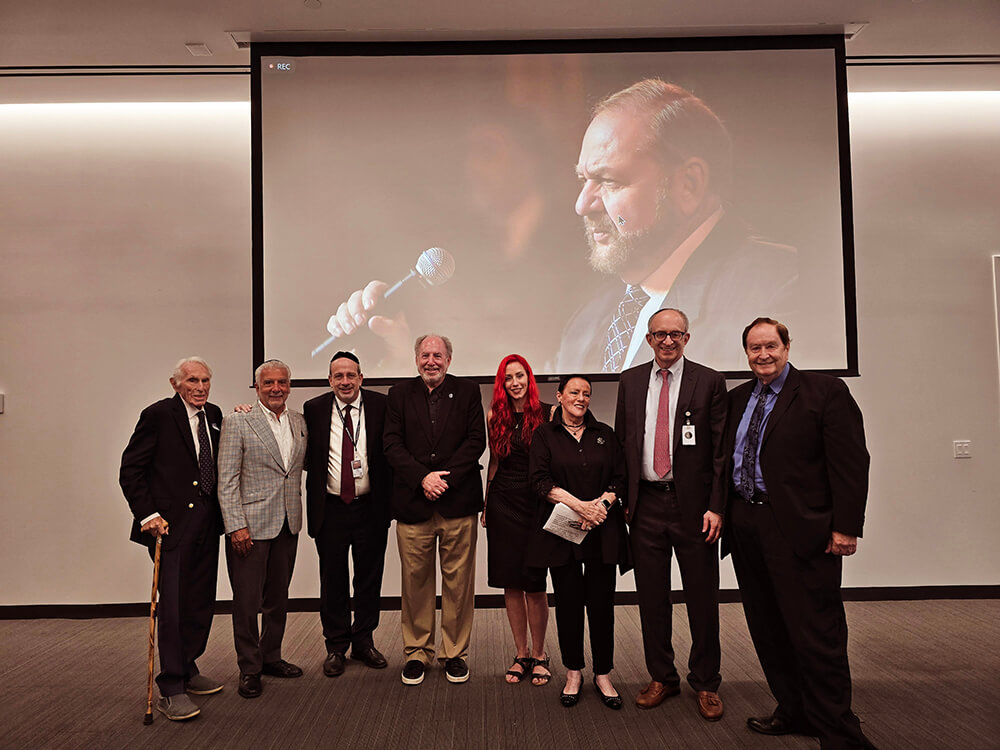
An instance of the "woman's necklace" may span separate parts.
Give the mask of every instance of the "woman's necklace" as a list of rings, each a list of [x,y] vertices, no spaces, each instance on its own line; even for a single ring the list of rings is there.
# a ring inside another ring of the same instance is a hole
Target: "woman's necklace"
[[[582,422],[578,425],[573,425],[569,424],[564,421],[563,425],[567,430],[573,437],[578,439],[583,430],[586,424]]]

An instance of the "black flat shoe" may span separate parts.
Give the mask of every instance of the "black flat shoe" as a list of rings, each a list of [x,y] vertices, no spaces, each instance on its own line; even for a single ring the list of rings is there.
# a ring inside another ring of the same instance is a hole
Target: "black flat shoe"
[[[620,710],[623,704],[623,701],[620,695],[611,696],[605,695],[597,683],[595,674],[593,681],[594,686],[600,697],[602,702],[605,706],[614,710]]]
[[[563,707],[570,708],[577,705],[579,698],[579,692],[575,694],[569,694],[562,692],[560,696],[560,702]]]

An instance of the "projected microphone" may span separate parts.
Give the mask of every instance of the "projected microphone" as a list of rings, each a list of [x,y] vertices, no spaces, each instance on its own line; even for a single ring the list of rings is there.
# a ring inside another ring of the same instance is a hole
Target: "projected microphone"
[[[408,282],[415,279],[424,287],[443,285],[451,278],[455,270],[455,262],[453,257],[447,250],[437,247],[432,247],[421,253],[407,275],[387,289],[381,299],[387,300]],[[315,356],[339,337],[338,333],[329,337],[321,344],[312,351],[311,356]]]

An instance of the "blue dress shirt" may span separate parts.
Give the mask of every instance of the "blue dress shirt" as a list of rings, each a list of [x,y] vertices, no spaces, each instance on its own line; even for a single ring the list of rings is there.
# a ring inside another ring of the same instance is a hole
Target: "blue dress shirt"
[[[770,392],[765,399],[763,417],[760,428],[760,437],[755,458],[755,488],[757,492],[767,492],[760,466],[760,450],[768,420],[789,373],[790,366],[787,362],[782,371],[776,379],[769,384]],[[743,456],[749,424],[761,390],[764,386],[759,380],[754,388],[748,403],[738,426],[734,451],[734,467],[732,479],[735,486],[738,488],[742,470]]]

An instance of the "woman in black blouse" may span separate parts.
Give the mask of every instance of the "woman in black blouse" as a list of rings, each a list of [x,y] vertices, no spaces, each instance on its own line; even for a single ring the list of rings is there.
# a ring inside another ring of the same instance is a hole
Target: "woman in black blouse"
[[[529,482],[541,500],[536,519],[537,532],[527,556],[527,564],[550,569],[555,597],[556,623],[563,663],[567,671],[565,687],[559,699],[567,708],[577,704],[582,681],[584,609],[589,623],[595,687],[605,705],[618,710],[623,702],[609,679],[613,664],[614,597],[617,565],[623,573],[630,568],[624,517],[618,498],[625,491],[624,455],[612,427],[597,421],[590,412],[591,382],[586,376],[574,375],[562,377],[556,394],[559,405],[552,422],[539,426],[530,447]],[[589,531],[581,543],[575,544],[541,528],[559,502],[578,516],[581,530]]]

